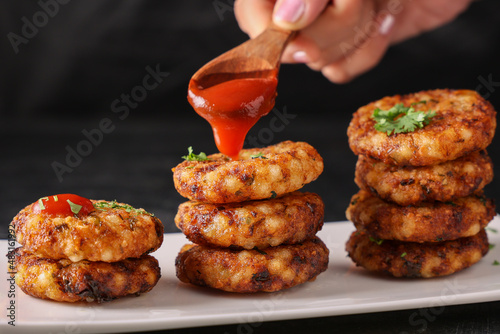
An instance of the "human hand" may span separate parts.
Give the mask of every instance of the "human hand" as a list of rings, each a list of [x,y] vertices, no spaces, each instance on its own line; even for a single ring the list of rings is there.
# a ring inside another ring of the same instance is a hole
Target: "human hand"
[[[380,61],[390,45],[404,40],[444,24],[452,20],[470,4],[471,0],[332,0],[235,0],[235,15],[241,29],[252,37],[262,32],[272,20],[276,25],[285,29],[300,30],[296,37],[286,48],[282,57],[283,63],[304,63],[314,70],[321,71],[324,76],[334,83],[345,83],[376,66]]]

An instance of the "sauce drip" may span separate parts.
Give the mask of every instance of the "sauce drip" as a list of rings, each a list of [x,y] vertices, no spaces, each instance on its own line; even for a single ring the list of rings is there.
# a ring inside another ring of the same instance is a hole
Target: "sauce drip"
[[[41,198],[33,204],[32,210],[36,213],[42,213],[51,216],[74,216],[76,215],[81,217],[87,215],[95,209],[92,203],[89,199],[73,194],[61,194],[57,195],[49,196]]]
[[[196,112],[210,123],[213,130],[215,142],[219,151],[234,160],[238,159],[238,155],[243,146],[246,135],[252,126],[263,116],[268,114],[274,106],[276,94],[277,81],[276,72],[272,75],[263,77],[241,78],[221,82],[214,85],[205,87],[193,79],[189,82],[188,100]]]

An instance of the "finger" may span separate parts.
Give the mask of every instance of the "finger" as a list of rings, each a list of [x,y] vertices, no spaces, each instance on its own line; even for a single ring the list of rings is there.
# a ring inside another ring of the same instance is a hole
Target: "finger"
[[[298,30],[305,28],[318,18],[330,1],[331,0],[278,0],[274,8],[273,15],[273,22],[277,25],[285,29]]]
[[[391,15],[387,15],[381,22],[380,27],[380,33],[368,40],[358,48],[352,51],[342,59],[338,61],[323,67],[321,70],[322,74],[331,81],[337,83],[345,83],[376,66],[381,60],[390,44],[390,32],[395,18]]]
[[[268,26],[272,19],[272,14],[275,3],[275,0],[235,0],[234,6],[235,16],[239,25],[240,29],[246,33],[252,38],[261,33]]]
[[[338,46],[341,42],[353,39],[356,32],[362,22],[368,21],[373,10],[373,6],[369,6],[370,2],[365,2],[362,0],[337,0],[333,5],[329,5],[322,13],[318,19],[305,29],[301,30],[293,42],[289,44],[282,57],[283,62],[301,62],[310,64],[314,63],[318,69],[325,65],[338,60],[343,56],[342,52]]]

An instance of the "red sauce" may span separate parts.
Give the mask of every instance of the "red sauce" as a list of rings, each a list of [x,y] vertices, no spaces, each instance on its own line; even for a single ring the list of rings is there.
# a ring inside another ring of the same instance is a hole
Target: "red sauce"
[[[96,209],[94,207],[90,200],[80,196],[72,194],[60,194],[52,196],[44,197],[33,204],[32,210],[36,213],[42,213],[51,216],[72,216],[76,215],[80,216],[85,216]]]
[[[205,88],[197,82],[192,79],[189,84],[188,100],[198,114],[207,120],[212,127],[216,144],[219,151],[233,159],[237,159],[240,151],[243,147],[244,140],[251,127],[263,116],[269,113],[273,108],[276,95],[277,79],[276,75],[262,78],[244,78],[225,81]]]

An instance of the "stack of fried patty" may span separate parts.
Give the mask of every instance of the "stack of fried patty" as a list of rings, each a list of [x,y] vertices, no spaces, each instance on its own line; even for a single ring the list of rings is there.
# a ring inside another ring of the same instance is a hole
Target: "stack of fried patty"
[[[68,215],[58,214],[54,215],[45,213],[43,209],[43,201],[62,201],[62,195],[48,196],[27,206],[16,215],[11,223],[15,230],[17,240],[22,246],[13,251],[16,267],[16,283],[26,294],[40,298],[68,302],[84,301],[89,302],[103,302],[128,295],[148,292],[155,286],[161,276],[158,261],[153,257],[147,254],[159,248],[163,240],[163,226],[160,220],[142,209],[136,209],[126,204],[115,202],[87,200],[90,207],[89,212]]]
[[[385,272],[397,277],[431,277],[448,275],[468,267],[477,262],[488,252],[489,244],[484,228],[495,216],[494,202],[483,195],[482,188],[493,179],[492,163],[485,150],[493,138],[496,126],[496,113],[492,106],[474,91],[444,89],[427,91],[401,96],[386,97],[360,108],[354,115],[348,129],[350,147],[358,157],[354,182],[362,189],[352,199],[346,213],[348,219],[355,224],[357,231],[352,234],[346,246],[349,255],[356,264],[372,271]],[[418,104],[418,110],[436,112],[428,124],[411,132],[391,134],[375,130],[374,109],[387,110],[401,103],[407,107]]]
[[[184,245],[176,259],[177,277],[183,282],[233,292],[245,293],[262,291],[269,292],[283,290],[311,280],[327,269],[329,252],[325,245],[316,235],[323,225],[324,204],[317,194],[297,192],[301,187],[317,178],[323,170],[323,160],[314,148],[305,143],[287,141],[267,148],[241,150],[238,160],[232,160],[221,154],[213,154],[203,161],[185,161],[173,169],[175,187],[180,194],[190,200],[180,205],[175,220],[176,224],[193,244]]]

